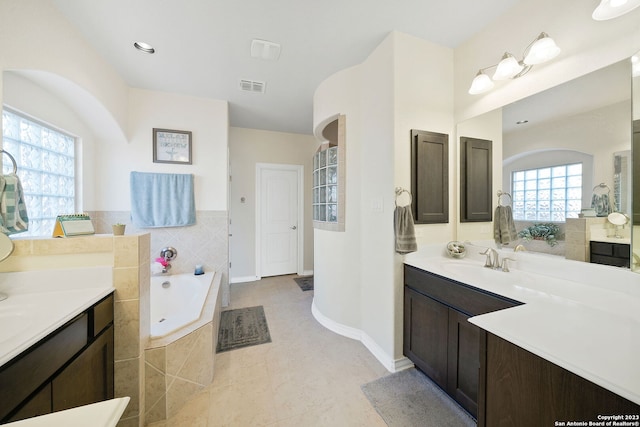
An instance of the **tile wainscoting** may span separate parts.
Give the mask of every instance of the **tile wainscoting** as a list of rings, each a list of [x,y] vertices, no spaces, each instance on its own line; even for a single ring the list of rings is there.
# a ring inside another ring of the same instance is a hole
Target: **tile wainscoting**
[[[131,222],[131,216],[129,211],[89,211],[96,233],[112,234],[111,224],[122,223],[127,225],[125,234],[149,233],[151,237],[150,250],[150,262],[158,257],[162,248],[170,245],[178,250],[178,256],[172,263],[172,274],[186,273],[193,272],[195,265],[199,264],[203,265],[205,271],[214,270],[221,274],[222,300],[222,307],[229,305],[229,265],[228,248],[229,242],[228,233],[228,211],[196,211],[196,224],[192,226],[180,227],[146,228],[136,228]]]

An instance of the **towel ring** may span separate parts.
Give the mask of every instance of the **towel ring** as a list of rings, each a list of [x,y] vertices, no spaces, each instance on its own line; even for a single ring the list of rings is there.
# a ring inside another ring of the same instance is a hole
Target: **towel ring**
[[[395,200],[395,206],[398,207],[398,199],[403,193],[407,193],[409,197],[409,202],[406,206],[410,205],[412,202],[412,197],[411,193],[407,190],[400,187],[397,187],[395,190],[396,197]]]
[[[0,149],[0,152],[6,154],[10,159],[13,165],[13,174],[16,174],[17,172],[17,164],[15,158],[8,152],[2,149]]]
[[[502,206],[502,207],[506,206],[510,206],[512,203],[512,196],[508,193],[500,190],[497,192],[498,200],[498,206]],[[509,200],[507,204],[502,204],[502,200],[501,197],[504,196],[505,196],[509,198]]]
[[[593,188],[592,192],[595,194],[610,194],[610,188],[604,183],[600,183]],[[596,189],[600,189],[605,190],[606,188],[606,193],[604,192],[600,193],[596,193]]]

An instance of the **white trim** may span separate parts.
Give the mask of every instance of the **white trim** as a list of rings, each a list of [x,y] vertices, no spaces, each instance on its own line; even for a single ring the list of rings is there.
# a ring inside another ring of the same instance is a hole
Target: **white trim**
[[[388,371],[393,373],[410,368],[414,366],[410,360],[404,356],[398,359],[394,359],[390,356],[366,333],[359,329],[340,324],[327,317],[321,313],[315,304],[315,298],[312,303],[312,314],[317,321],[323,326],[331,331],[343,336],[360,341],[372,354]]]
[[[255,188],[256,199],[255,216],[255,272],[258,280],[262,277],[261,273],[261,225],[260,221],[261,197],[261,173],[263,169],[289,170],[293,170],[297,172],[298,197],[297,218],[298,241],[297,242],[297,269],[296,274],[303,275],[304,265],[304,166],[302,165],[267,163],[256,163],[256,171],[255,175],[256,179]]]
[[[299,275],[303,276],[313,276],[314,274],[314,270],[303,270],[302,274]]]
[[[256,281],[260,280],[260,278],[256,276],[246,276],[242,277],[234,277],[230,278],[230,284],[236,283],[240,283]]]

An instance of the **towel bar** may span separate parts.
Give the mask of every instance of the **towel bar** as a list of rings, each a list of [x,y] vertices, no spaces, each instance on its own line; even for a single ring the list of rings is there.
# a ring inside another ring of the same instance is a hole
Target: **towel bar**
[[[594,187],[592,191],[595,194],[610,194],[610,188],[605,183],[601,183],[595,186]],[[605,190],[606,188],[606,193],[596,193],[596,189],[600,189]]]
[[[509,193],[498,190],[497,194],[498,198],[498,206],[510,206],[512,203],[512,197]],[[502,204],[501,196],[505,196],[509,198],[508,204]]]
[[[6,154],[10,159],[13,165],[13,174],[16,174],[17,172],[17,164],[15,158],[8,152],[3,149],[0,149],[0,152]]]
[[[408,205],[410,205],[412,202],[412,194],[407,190],[400,187],[396,187],[395,192],[396,196],[395,201],[396,208],[398,205],[398,199],[403,193],[407,193],[409,197],[409,201]]]

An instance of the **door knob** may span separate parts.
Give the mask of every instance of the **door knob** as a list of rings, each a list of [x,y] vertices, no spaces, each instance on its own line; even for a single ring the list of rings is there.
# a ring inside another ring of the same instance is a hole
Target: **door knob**
[[[289,228],[293,229],[291,230],[296,230],[297,228],[295,225]]]

